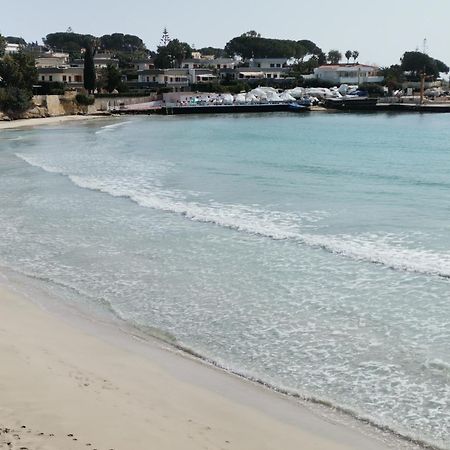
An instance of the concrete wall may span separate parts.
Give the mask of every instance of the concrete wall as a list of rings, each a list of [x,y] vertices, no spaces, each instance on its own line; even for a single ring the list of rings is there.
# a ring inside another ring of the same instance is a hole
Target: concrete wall
[[[33,97],[34,108],[32,110],[34,114],[41,116],[57,116],[81,114],[94,114],[100,111],[108,111],[108,109],[116,108],[117,109],[122,106],[149,103],[158,100],[158,96],[156,94],[144,97],[124,97],[116,96],[105,98],[96,98],[94,104],[89,106],[79,105],[76,100],[77,91],[67,91],[64,96],[52,95],[37,95]]]
[[[89,113],[97,111],[106,111],[110,108],[116,108],[122,105],[130,105],[137,104],[146,103],[157,100],[158,98],[156,94],[148,96],[142,97],[120,97],[119,95],[106,98],[96,98],[93,106],[89,108]]]

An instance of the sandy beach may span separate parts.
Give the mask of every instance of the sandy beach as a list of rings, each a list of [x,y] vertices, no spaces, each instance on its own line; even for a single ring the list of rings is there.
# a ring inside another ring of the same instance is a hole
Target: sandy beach
[[[368,437],[363,427],[350,428],[323,418],[303,406],[263,388],[137,337],[105,323],[93,322],[79,316],[76,320],[66,321],[61,315],[38,306],[25,296],[3,283],[0,287],[0,358],[1,362],[0,379],[0,448],[55,449],[141,450],[148,449],[310,449],[321,450],[356,449],[379,450],[389,447],[379,438]]]
[[[22,119],[10,121],[0,121],[0,131],[2,130],[29,127],[45,125],[54,125],[72,121],[80,121],[91,120],[101,118],[105,118],[101,116],[83,115],[69,115],[67,116],[47,117],[43,118],[27,119]]]

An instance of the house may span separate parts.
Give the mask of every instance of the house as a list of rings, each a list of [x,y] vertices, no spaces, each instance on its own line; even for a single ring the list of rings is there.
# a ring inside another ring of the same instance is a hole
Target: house
[[[69,62],[69,54],[65,53],[50,53],[48,52],[40,56],[35,59],[35,64],[37,68],[52,67],[60,67],[67,66]]]
[[[222,58],[208,59],[202,58],[200,59],[187,59],[182,61],[181,66],[182,68],[191,70],[194,69],[234,69],[237,65],[236,61],[232,58]]]
[[[249,67],[259,68],[264,69],[283,68],[287,68],[288,64],[289,58],[254,58],[249,61]]]
[[[189,71],[185,69],[150,69],[146,70],[138,71],[138,83],[142,85],[149,85],[163,87],[170,87],[177,91],[189,86],[190,82],[190,78]]]
[[[384,82],[384,77],[380,75],[378,67],[369,65],[357,64],[337,64],[335,65],[324,65],[314,69],[314,77],[318,80],[332,83],[337,85],[344,84],[378,83]]]
[[[109,66],[112,66],[118,69],[119,65],[119,60],[113,57],[113,55],[106,53],[97,53],[93,56],[94,66],[97,71],[98,71]],[[76,59],[70,64],[73,66],[84,67],[84,59]]]
[[[236,80],[279,79],[283,79],[287,77],[290,70],[289,68],[269,68],[247,67],[242,67],[232,70],[221,70],[219,75],[221,79]]]
[[[56,82],[63,83],[75,88],[79,88],[83,87],[84,80],[83,67],[74,67],[66,66],[64,67],[38,67],[38,82]]]
[[[217,77],[212,70],[206,69],[193,69],[189,71],[190,80],[191,84],[211,83],[212,82],[217,81]]]
[[[22,46],[19,44],[11,43],[7,42],[4,50],[5,54],[11,54],[18,53],[21,49]]]
[[[140,71],[154,69],[154,64],[153,60],[149,59],[143,59],[145,60],[141,60],[134,62],[134,66],[135,70]]]
[[[106,68],[109,66],[116,67],[114,68],[119,68],[119,59],[115,58],[114,57],[114,56],[108,53],[97,53],[93,55],[94,65],[97,70],[98,69]]]

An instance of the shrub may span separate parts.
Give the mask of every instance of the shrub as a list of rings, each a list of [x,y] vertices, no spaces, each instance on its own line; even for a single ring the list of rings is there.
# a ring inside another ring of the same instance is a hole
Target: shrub
[[[9,87],[5,88],[0,88],[0,110],[8,113],[13,114],[20,113],[25,111],[31,107],[31,100],[32,96],[30,92],[26,90],[13,87]]]
[[[64,95],[65,91],[69,90],[68,89],[64,84],[65,83],[57,82],[40,82],[39,86],[34,87],[33,89],[33,93],[37,95]]]
[[[368,92],[369,96],[379,97],[380,96],[384,96],[384,89],[382,85],[371,83],[363,83],[358,86],[359,90],[360,90]]]
[[[76,100],[78,104],[86,106],[91,105],[93,105],[95,101],[95,97],[86,95],[84,94],[77,94],[76,96]]]

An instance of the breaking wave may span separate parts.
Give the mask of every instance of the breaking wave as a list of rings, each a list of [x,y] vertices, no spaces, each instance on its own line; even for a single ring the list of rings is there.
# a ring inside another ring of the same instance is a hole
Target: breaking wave
[[[93,177],[70,174],[59,168],[44,164],[22,154],[15,155],[32,166],[40,168],[48,172],[65,176],[78,187],[107,194],[116,197],[129,199],[143,207],[176,214],[192,221],[213,224],[221,227],[277,240],[288,240],[319,249],[354,260],[382,265],[391,269],[450,278],[450,252],[438,252],[423,248],[411,248],[405,245],[400,237],[393,235],[369,234],[352,235],[348,234],[328,235],[308,232],[311,224],[324,217],[324,213],[319,211],[302,214],[275,211],[238,204],[226,204],[212,201],[205,203],[187,200],[170,191],[166,191],[157,186],[152,189],[135,186],[125,178]]]

